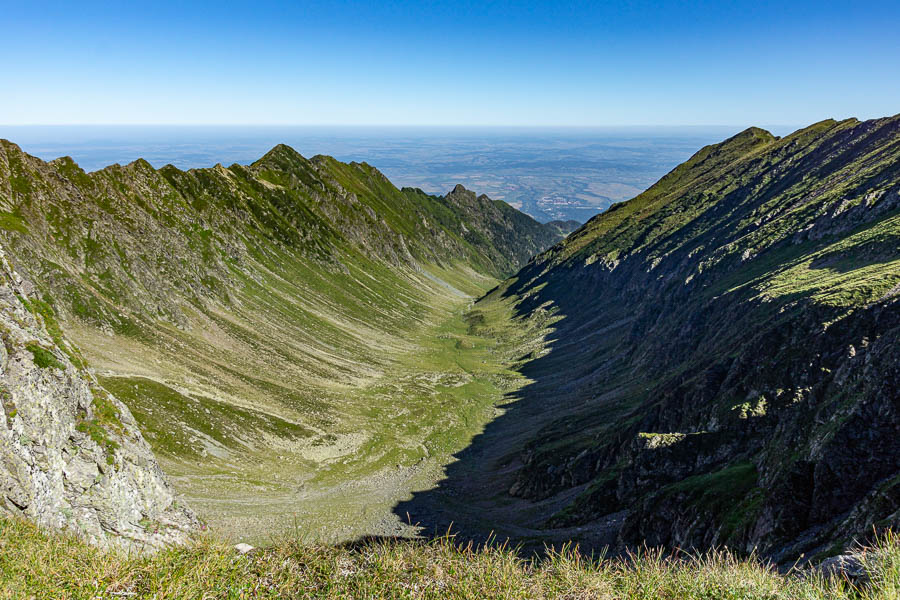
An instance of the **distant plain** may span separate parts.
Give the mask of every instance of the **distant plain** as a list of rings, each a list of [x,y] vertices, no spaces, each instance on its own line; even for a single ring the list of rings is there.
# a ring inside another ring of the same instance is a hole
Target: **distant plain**
[[[737,133],[743,127],[677,127],[557,128],[366,127],[234,126],[0,126],[0,137],[17,142],[25,151],[46,160],[68,155],[89,172],[114,163],[125,164],[142,157],[158,168],[170,163],[181,169],[251,162],[279,143],[287,143],[306,157],[325,153],[343,161],[366,162],[378,168],[397,186],[417,187],[434,194],[445,194],[458,182],[479,193],[505,201],[543,222],[558,219],[584,222],[613,203],[634,197],[701,147]],[[775,128],[775,134],[787,134],[792,128]]]

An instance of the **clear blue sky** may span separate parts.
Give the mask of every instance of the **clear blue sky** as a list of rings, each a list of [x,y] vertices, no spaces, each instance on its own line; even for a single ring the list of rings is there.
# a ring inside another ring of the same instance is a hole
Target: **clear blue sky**
[[[596,125],[803,124],[829,117],[874,117],[900,113],[900,2],[759,1],[711,2],[642,1],[588,2],[294,2],[28,2],[0,0],[3,56],[0,83],[0,124],[219,124]]]

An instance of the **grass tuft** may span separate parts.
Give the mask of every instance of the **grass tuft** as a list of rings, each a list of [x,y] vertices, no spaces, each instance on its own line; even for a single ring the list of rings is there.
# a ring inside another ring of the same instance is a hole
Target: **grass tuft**
[[[44,348],[35,342],[33,342],[26,345],[26,348],[33,356],[34,363],[40,368],[44,369],[49,368],[65,369],[64,365],[60,362],[52,352]]]

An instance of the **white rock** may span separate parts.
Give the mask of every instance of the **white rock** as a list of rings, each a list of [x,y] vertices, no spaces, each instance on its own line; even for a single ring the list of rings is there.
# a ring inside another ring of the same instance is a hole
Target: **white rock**
[[[255,548],[249,544],[243,543],[239,543],[234,546],[236,551],[241,554],[246,554],[254,550]]]

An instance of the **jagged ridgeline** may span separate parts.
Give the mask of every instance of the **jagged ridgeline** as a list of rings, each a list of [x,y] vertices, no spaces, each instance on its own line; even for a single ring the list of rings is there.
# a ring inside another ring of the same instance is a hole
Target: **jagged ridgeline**
[[[514,377],[488,360],[490,341],[468,336],[463,314],[468,303],[563,236],[567,224],[543,225],[507,205],[458,187],[444,198],[393,186],[378,170],[364,163],[345,164],[323,155],[308,159],[280,145],[253,164],[181,171],[169,165],[157,170],[143,160],[86,174],[68,157],[45,163],[3,140],[0,144],[0,241],[11,263],[36,286],[29,305],[47,321],[57,323],[83,352],[103,387],[128,405],[166,471],[200,514],[226,530],[262,539],[302,514],[301,528],[346,537],[356,532],[383,533],[390,506],[411,487],[432,480],[443,459],[466,445]]]
[[[722,545],[784,557],[833,551],[853,537],[900,521],[900,116],[872,121],[824,121],[780,139],[756,127],[702,150],[635,199],[611,207],[534,261],[476,306],[515,303],[522,318],[553,323],[547,352],[522,369],[534,382],[522,390],[521,419],[510,413],[497,422],[495,439],[527,439],[520,469],[504,480],[512,493],[546,507],[544,529],[582,526],[586,532],[625,520],[617,538],[620,543],[699,547]]]

